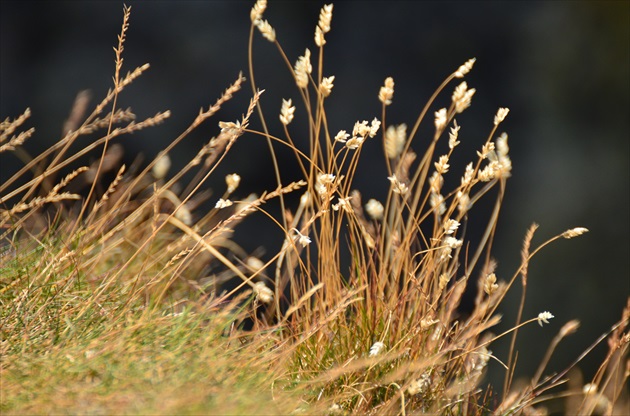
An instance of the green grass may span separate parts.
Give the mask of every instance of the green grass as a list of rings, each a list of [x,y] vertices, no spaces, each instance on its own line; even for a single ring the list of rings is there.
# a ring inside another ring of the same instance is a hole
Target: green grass
[[[334,96],[334,78],[324,78],[324,39],[330,25],[332,7],[323,7],[316,35],[317,48],[290,62],[269,23],[262,19],[266,3],[259,0],[252,11],[248,80],[240,75],[214,104],[201,110],[191,125],[144,168],[121,166],[117,138],[143,129],[156,127],[171,114],[167,110],[142,121],[117,107],[118,95],[149,67],[145,65],[122,76],[122,52],[132,11],[127,7],[117,48],[113,88],[90,114],[85,97],[79,95],[64,137],[0,185],[0,241],[1,369],[1,410],[7,414],[55,413],[84,414],[289,414],[532,414],[559,400],[567,412],[611,414],[628,405],[626,365],[630,303],[617,324],[592,345],[607,340],[610,352],[589,385],[576,375],[579,359],[560,374],[546,374],[546,364],[561,340],[577,331],[578,321],[564,322],[530,380],[512,380],[518,356],[514,343],[522,326],[549,323],[552,313],[523,317],[529,264],[538,252],[559,239],[572,239],[589,230],[578,227],[537,243],[535,223],[525,232],[520,265],[511,276],[497,276],[492,247],[511,166],[506,134],[498,130],[510,110],[499,108],[489,132],[466,166],[449,166],[452,154],[459,151],[456,116],[468,108],[476,91],[460,80],[474,67],[472,58],[446,78],[412,124],[388,126],[386,116],[394,100],[394,81],[388,78],[376,96],[383,106],[380,120],[348,122],[347,133],[329,130],[325,101]],[[205,183],[244,135],[268,142],[277,188],[238,200],[239,176],[227,176],[225,190],[205,214],[194,209],[207,198]],[[266,116],[259,107],[262,92],[254,80],[253,40],[258,31],[276,46],[296,87],[295,96],[283,103],[280,113],[283,131],[269,132]],[[221,106],[250,83],[252,98],[239,121],[219,121],[214,135],[181,170],[168,174],[168,155],[191,132],[212,118]],[[353,183],[363,145],[381,145],[391,187],[385,201],[364,201]],[[285,240],[281,247],[268,247],[266,264],[231,241],[231,231],[249,216],[261,221],[272,221]],[[31,114],[27,111],[0,124],[0,153],[15,151],[35,133],[22,127]],[[522,294],[513,328],[499,335],[491,332],[502,317],[496,312],[508,291],[519,285]],[[467,225],[478,213],[470,211],[481,198],[494,201],[482,235],[474,240],[466,234]],[[292,183],[274,157],[279,146],[293,150],[302,178]],[[498,386],[488,386],[484,376],[489,361],[505,369],[505,382]],[[421,122],[434,125],[434,133],[422,150],[415,141]],[[508,336],[512,346],[507,358],[492,355],[492,342]],[[294,106],[307,111],[308,132],[294,132]],[[458,309],[465,290],[472,288],[476,294],[472,310],[463,316]],[[435,108],[435,99],[455,83],[448,108]],[[74,154],[68,151],[81,136],[98,137]],[[87,166],[74,168],[91,151],[100,152],[100,159]],[[451,190],[444,186],[447,175],[461,175]],[[306,149],[293,144],[298,134],[310,140]],[[272,201],[282,208],[276,217],[265,208]],[[261,121],[261,131],[248,127],[253,117]],[[299,202],[292,204],[285,195],[299,192]],[[116,178],[110,182],[103,180],[106,171]]]

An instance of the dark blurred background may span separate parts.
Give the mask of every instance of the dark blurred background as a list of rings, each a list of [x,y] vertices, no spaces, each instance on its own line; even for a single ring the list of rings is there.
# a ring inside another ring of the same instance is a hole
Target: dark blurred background
[[[445,77],[472,56],[478,61],[466,81],[477,90],[472,107],[458,117],[461,142],[450,170],[456,181],[488,135],[498,106],[512,110],[500,130],[508,132],[513,165],[494,249],[500,279],[509,279],[519,265],[522,239],[531,222],[540,224],[533,246],[573,226],[586,226],[591,232],[573,240],[561,240],[541,252],[530,265],[526,319],[548,309],[557,317],[545,328],[531,325],[520,332],[519,374],[533,372],[551,339],[565,322],[576,317],[583,322],[580,331],[561,344],[550,369],[561,371],[617,320],[630,292],[629,274],[630,1],[480,2],[335,2],[331,31],[327,36],[324,75],[336,75],[335,88],[327,103],[331,131],[350,130],[355,121],[381,116],[377,93],[387,75],[396,81],[394,103],[388,109],[388,123],[413,123],[428,98]],[[141,119],[170,108],[173,116],[164,124],[121,139],[129,159],[140,152],[151,158],[190,124],[201,106],[209,107],[242,70],[247,76],[247,49],[252,1],[129,1],[133,8],[124,56],[125,72],[148,61],[152,67],[122,94],[118,106],[131,107]],[[26,124],[38,130],[24,148],[33,153],[57,141],[77,92],[89,88],[98,103],[112,84],[115,44],[122,20],[121,1],[1,1],[0,118],[13,117],[30,107],[34,116]],[[223,174],[237,172],[244,178],[236,197],[276,187],[266,143],[259,137],[242,137],[208,186],[223,193]],[[313,34],[322,2],[271,1],[266,14],[292,64],[307,46],[315,53]],[[254,47],[256,82],[266,90],[261,103],[273,132],[280,132],[277,118],[282,98],[298,99],[297,89],[275,47],[256,33]],[[214,134],[219,120],[236,120],[245,111],[252,91],[244,90],[214,118],[193,133],[174,153],[174,169],[180,168]],[[388,185],[380,146],[376,140],[365,144],[356,185],[365,198],[383,198]],[[256,232],[238,237],[247,251],[269,244],[268,253],[279,247],[281,237],[271,222],[258,218],[241,227],[245,234],[255,222]],[[504,321],[498,330],[512,327],[521,291],[518,285],[503,307]],[[587,379],[593,376],[607,349],[602,345],[581,365]],[[431,136],[432,116],[414,143],[420,153]],[[1,181],[18,167],[11,155],[2,155]],[[297,142],[306,143],[298,127],[305,110],[298,107],[293,131]],[[430,113],[450,103],[451,84]],[[492,345],[499,357],[505,358],[506,342]],[[286,161],[284,173],[291,179],[295,166]],[[470,216],[484,218],[483,206]],[[497,365],[492,367],[493,377],[502,374]],[[280,151],[281,159],[291,153]]]

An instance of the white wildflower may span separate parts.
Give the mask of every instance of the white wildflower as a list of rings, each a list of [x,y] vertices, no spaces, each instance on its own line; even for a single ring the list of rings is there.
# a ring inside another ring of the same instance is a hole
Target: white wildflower
[[[227,186],[227,190],[228,194],[230,194],[236,190],[240,184],[241,178],[238,174],[234,173],[232,174],[226,175],[225,179]]]
[[[384,343],[379,341],[380,342],[375,342],[371,347],[369,352],[369,356],[372,357],[379,355],[383,350],[385,348],[385,344]]]
[[[476,60],[476,58],[472,58],[458,68],[458,70],[453,75],[457,78],[461,78],[465,76],[472,68]]]
[[[548,320],[554,318],[554,315],[547,311],[545,311],[538,314],[537,320],[540,326],[542,327],[543,325],[543,323],[548,324],[549,324]]]
[[[566,231],[562,233],[562,237],[566,239],[570,239],[581,235],[589,231],[587,228],[581,227],[577,227]]]
[[[496,115],[495,114],[494,123],[495,126],[499,124],[504,121],[505,117],[508,115],[509,111],[509,109],[507,108],[499,108]]]
[[[361,136],[353,136],[353,137],[349,139],[346,143],[346,147],[353,150],[356,149],[362,145],[365,140],[365,138]]]
[[[452,249],[456,249],[462,246],[463,242],[463,240],[456,239],[455,237],[450,236],[446,236],[443,241],[444,241],[444,244]]]
[[[378,97],[381,102],[386,106],[391,104],[394,92],[394,81],[392,77],[386,77],[384,84],[380,89]]]
[[[311,239],[306,235],[303,235],[300,231],[295,228],[292,230],[296,232],[296,236],[293,238],[296,239],[298,243],[302,245],[302,247],[305,247],[311,243]]]
[[[292,105],[292,100],[290,99],[286,100],[282,98],[282,104],[280,116],[280,120],[285,126],[290,124],[294,118],[295,106]]]
[[[328,77],[324,77],[321,82],[319,90],[323,96],[324,97],[328,97],[330,94],[334,85],[333,82],[334,82],[335,76],[332,76]]]
[[[227,199],[220,198],[215,205],[215,208],[218,209],[222,209],[230,206],[234,204],[233,203],[231,200]]]

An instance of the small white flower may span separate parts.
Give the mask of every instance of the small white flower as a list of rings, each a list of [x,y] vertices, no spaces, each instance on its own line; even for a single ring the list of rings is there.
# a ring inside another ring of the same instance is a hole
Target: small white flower
[[[302,247],[305,247],[311,243],[311,239],[307,236],[302,234],[300,231],[295,228],[292,229],[296,232],[296,236],[293,238],[297,239],[298,243],[302,245]]]
[[[372,357],[379,355],[385,347],[385,345],[384,343],[379,341],[380,342],[375,342],[371,347],[369,352],[369,356]]]
[[[368,214],[372,219],[377,221],[382,219],[383,218],[384,210],[383,204],[374,199],[370,199],[367,203],[365,207]]]
[[[228,194],[230,194],[236,190],[240,184],[241,178],[238,174],[234,173],[226,176],[225,178],[227,186],[227,190]]]
[[[217,202],[215,206],[216,209],[222,209],[230,206],[234,204],[233,203],[231,200],[227,199],[220,198]]]
[[[537,318],[538,323],[542,328],[543,324],[544,323],[549,324],[548,320],[554,318],[554,315],[547,311],[546,311],[539,313],[539,314]]]
[[[319,182],[320,182],[323,184],[331,184],[333,183],[335,179],[335,175],[331,174],[320,174],[318,178]]]

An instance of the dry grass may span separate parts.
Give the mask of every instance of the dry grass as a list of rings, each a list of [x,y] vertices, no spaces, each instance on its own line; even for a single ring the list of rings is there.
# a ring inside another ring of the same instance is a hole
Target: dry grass
[[[315,32],[315,53],[308,50],[292,64],[284,52],[270,23],[263,19],[266,2],[258,1],[251,13],[249,81],[253,96],[240,121],[220,122],[217,134],[179,171],[169,175],[169,152],[247,84],[241,75],[208,110],[202,109],[189,127],[145,167],[120,165],[120,136],[159,125],[169,114],[168,110],[140,122],[131,111],[117,108],[118,95],[148,68],[146,64],[122,76],[123,52],[131,12],[127,6],[116,52],[114,86],[88,115],[89,97],[80,93],[58,143],[31,160],[0,187],[2,255],[0,259],[0,301],[2,305],[2,413],[217,413],[502,414],[541,414],[547,401],[566,397],[567,412],[609,414],[626,409],[630,302],[619,321],[593,345],[607,339],[610,352],[594,380],[585,384],[574,371],[581,357],[563,373],[546,375],[545,367],[560,340],[578,330],[577,320],[564,324],[530,381],[516,384],[512,378],[516,361],[515,340],[521,326],[548,323],[552,313],[523,317],[529,263],[538,252],[557,239],[576,237],[588,230],[579,227],[535,244],[535,224],[525,234],[520,268],[506,278],[497,277],[491,253],[499,213],[511,167],[506,134],[498,130],[510,110],[499,108],[471,163],[461,169],[449,165],[461,129],[454,118],[469,107],[476,91],[460,80],[474,67],[472,58],[445,79],[411,125],[387,125],[387,112],[394,99],[394,79],[387,78],[377,95],[382,104],[381,118],[348,124],[347,131],[330,131],[325,103],[334,92],[334,76],[324,76],[325,36],[331,30],[332,5],[323,7]],[[238,174],[226,177],[227,190],[208,213],[194,211],[207,198],[203,185],[243,134],[267,140],[278,188],[237,202],[230,199],[240,184]],[[257,31],[276,46],[296,84],[296,95],[283,101],[279,116],[284,130],[272,133],[258,104],[262,93],[255,79],[251,52]],[[229,238],[234,227],[248,215],[273,220],[286,239],[266,264],[245,252]],[[364,200],[353,184],[363,146],[381,141],[391,186],[386,201]],[[0,152],[14,151],[35,132],[23,127],[30,115],[29,111],[0,125]],[[504,334],[491,333],[501,318],[496,311],[509,289],[521,284],[522,296],[516,325]],[[483,198],[496,201],[481,238],[473,240],[465,234],[471,209]],[[303,179],[287,183],[274,154],[279,145],[293,150]],[[308,116],[308,148],[299,148],[293,140],[296,105]],[[503,386],[486,387],[483,370],[491,360],[506,368]],[[434,134],[421,152],[414,143],[421,123],[434,123]],[[495,358],[490,349],[496,338],[512,337],[509,356]],[[473,310],[463,315],[458,308],[467,287],[477,290]],[[451,106],[435,110],[435,98],[452,89]],[[264,209],[271,199],[279,200],[283,214],[277,219]],[[96,148],[102,157],[90,166],[76,165]],[[446,190],[443,178],[457,174],[462,175],[457,186]],[[85,137],[97,137],[71,155],[70,146]],[[284,196],[300,192],[299,204],[290,207]],[[252,116],[261,120],[261,132],[248,128]],[[182,177],[193,173],[194,180],[181,187]]]

